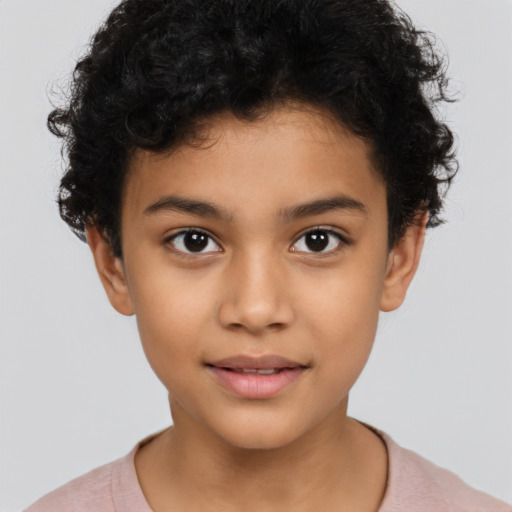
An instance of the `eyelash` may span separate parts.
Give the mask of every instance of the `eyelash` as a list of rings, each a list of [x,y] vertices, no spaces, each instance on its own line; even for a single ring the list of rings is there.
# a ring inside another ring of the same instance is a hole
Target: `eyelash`
[[[168,237],[164,240],[164,244],[173,246],[173,241],[174,241],[181,236],[185,236],[189,233],[195,233],[205,235],[210,241],[214,241],[215,244],[218,245],[210,234],[204,230],[199,228],[191,227],[180,231]],[[187,252],[180,250],[175,247],[171,247],[171,250],[175,253],[183,257],[188,258],[193,258],[197,255],[205,254],[206,253],[201,253]],[[214,251],[217,252],[222,252],[220,251]]]
[[[340,233],[332,229],[320,226],[316,226],[318,227],[311,228],[301,234],[294,243],[293,246],[297,245],[298,242],[309,234],[317,232],[321,232],[334,237],[338,240],[338,244],[335,248],[328,251],[323,251],[319,252],[315,251],[292,251],[295,252],[303,252],[306,254],[312,254],[318,257],[325,257],[330,256],[336,254],[345,247],[351,245],[351,241]]]
[[[310,233],[321,232],[325,233],[338,239],[339,243],[337,247],[326,252],[306,251],[302,251],[292,250],[292,252],[297,252],[309,254],[314,254],[318,257],[332,255],[337,253],[345,246],[351,245],[351,241],[333,229],[317,226],[318,227],[311,228],[301,234],[294,243],[292,247],[296,245],[299,241]],[[191,227],[180,231],[168,237],[164,240],[164,244],[172,246],[171,250],[183,257],[188,258],[193,258],[198,255],[210,254],[212,252],[210,251],[206,253],[202,252],[188,252],[178,249],[172,245],[174,241],[181,236],[185,236],[189,233],[195,233],[205,235],[209,240],[214,242],[218,247],[219,245],[208,232],[200,228]],[[213,252],[223,252],[221,250]]]

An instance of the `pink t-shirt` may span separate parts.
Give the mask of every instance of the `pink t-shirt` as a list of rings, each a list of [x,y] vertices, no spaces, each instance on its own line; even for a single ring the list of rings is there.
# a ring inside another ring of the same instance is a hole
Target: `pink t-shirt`
[[[387,434],[372,428],[386,443],[388,454],[388,480],[385,495],[378,512],[512,512],[512,506],[468,486],[452,472],[437,466],[411,451],[398,446]],[[136,445],[128,455],[111,463],[100,467],[70,482],[45,496],[28,508],[25,512],[152,512],[144,496],[138,481],[134,463],[134,456],[139,446],[153,437],[151,436]]]

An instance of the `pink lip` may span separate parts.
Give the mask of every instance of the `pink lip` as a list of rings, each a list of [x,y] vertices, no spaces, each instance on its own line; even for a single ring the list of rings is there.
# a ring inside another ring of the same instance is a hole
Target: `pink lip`
[[[226,358],[207,365],[210,372],[223,387],[241,397],[251,399],[261,399],[273,397],[297,380],[307,368],[299,363],[276,355],[269,355],[258,357],[253,357],[240,355],[234,357]],[[277,368],[278,372],[272,374],[244,373],[240,370],[270,370]]]
[[[242,369],[262,369],[285,368],[291,368],[305,366],[300,363],[293,361],[277,355],[267,355],[255,357],[244,355],[239,355],[231,357],[225,358],[208,364],[219,368]]]

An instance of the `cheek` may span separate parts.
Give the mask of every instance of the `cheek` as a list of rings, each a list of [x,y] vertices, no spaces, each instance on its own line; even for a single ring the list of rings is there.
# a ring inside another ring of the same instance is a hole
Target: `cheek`
[[[206,293],[199,293],[198,287],[174,275],[156,272],[146,273],[144,278],[133,284],[132,290],[138,327],[143,348],[150,365],[163,383],[169,388],[169,379],[177,378],[191,366],[199,364],[201,359],[199,334],[209,332],[212,315],[212,306]]]
[[[350,308],[333,310],[331,318],[325,318],[324,326],[318,328],[317,338],[318,342],[315,348],[315,357],[318,370],[315,374],[315,387],[322,392],[316,395],[314,402],[320,410],[330,410],[347,396],[363,370],[371,353],[377,325],[377,318],[367,314],[355,314],[353,301]]]
[[[316,360],[330,369],[329,376],[339,381],[342,386],[351,386],[355,381],[362,370],[370,354],[376,334],[379,315],[379,307],[382,283],[378,273],[368,273],[351,265],[351,268],[330,277],[317,287],[314,295],[309,298],[309,306],[303,311],[303,317],[309,319],[309,329],[316,342],[314,347]],[[373,268],[361,261],[361,268]]]
[[[361,301],[361,308],[354,300],[343,304],[344,299],[340,298],[337,307],[331,307],[330,311],[324,310],[322,321],[317,324],[315,336],[319,343],[316,349],[316,354],[321,363],[330,367],[336,374],[341,375],[350,381],[354,381],[362,370],[370,354],[375,337],[378,320],[378,312],[370,312],[363,307],[365,301]]]

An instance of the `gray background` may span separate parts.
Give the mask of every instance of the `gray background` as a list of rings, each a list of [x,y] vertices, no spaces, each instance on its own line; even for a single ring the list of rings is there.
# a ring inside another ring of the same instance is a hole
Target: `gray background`
[[[95,273],[87,247],[78,241],[59,218],[54,202],[61,167],[58,144],[45,130],[45,118],[50,109],[46,91],[64,82],[82,47],[114,2],[107,0],[4,0],[0,2],[0,246],[0,510],[17,511],[46,492],[88,470],[127,453],[140,438],[167,425],[170,421],[164,389],[152,374],[140,349],[134,319],[118,316],[108,304]],[[398,3],[421,25],[433,30],[446,45],[455,86],[463,91],[464,99],[448,111],[452,126],[459,135],[461,172],[447,202],[448,224],[429,233],[421,267],[404,306],[397,312],[383,316],[374,352],[351,396],[350,414],[388,432],[399,443],[456,472],[470,484],[512,503],[512,314],[512,200],[511,144],[512,86],[512,2],[508,0],[402,0]]]

